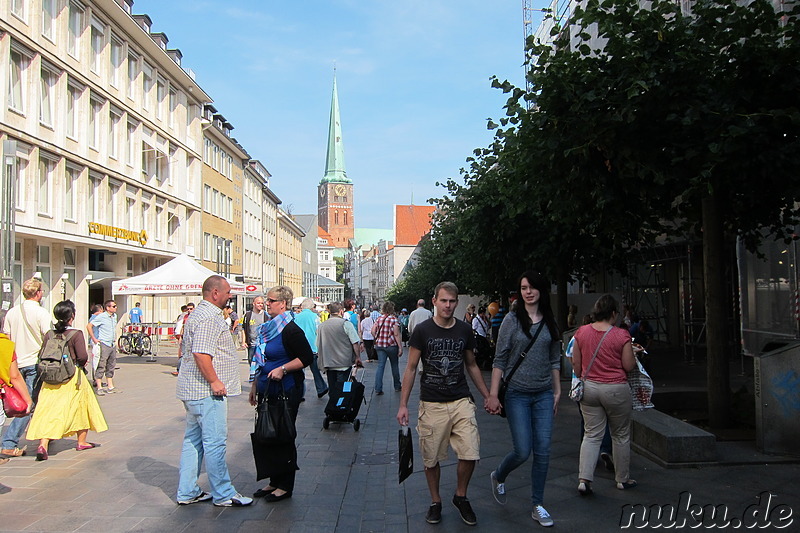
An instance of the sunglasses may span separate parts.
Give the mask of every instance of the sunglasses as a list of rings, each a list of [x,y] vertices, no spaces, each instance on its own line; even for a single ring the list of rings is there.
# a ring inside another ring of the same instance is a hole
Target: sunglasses
[[[267,302],[270,303],[274,303],[282,301],[282,300],[267,298]]]

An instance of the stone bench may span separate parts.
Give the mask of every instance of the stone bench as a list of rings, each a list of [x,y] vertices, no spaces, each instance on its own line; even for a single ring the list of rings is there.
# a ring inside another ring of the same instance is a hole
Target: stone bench
[[[712,463],[717,462],[716,439],[714,435],[683,421],[653,409],[648,409],[643,411],[634,411],[632,416],[631,433],[632,448],[637,452],[647,457],[664,467],[681,467]]]

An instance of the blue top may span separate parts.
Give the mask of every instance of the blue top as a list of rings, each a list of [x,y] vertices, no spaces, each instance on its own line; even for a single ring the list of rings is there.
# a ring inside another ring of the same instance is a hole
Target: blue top
[[[356,329],[357,332],[358,328],[358,324],[359,322],[357,313],[353,311],[349,312],[347,312],[347,316],[345,318],[349,320],[353,325]]]
[[[317,329],[321,323],[318,316],[310,309],[305,309],[295,315],[294,321],[303,331],[310,346],[313,353],[318,353],[317,344]]]
[[[289,355],[284,346],[281,333],[258,347],[263,349],[264,362],[257,377],[257,390],[263,394],[266,390],[270,396],[278,394],[282,388],[281,384],[276,381],[269,379],[268,375],[272,370],[288,363],[294,358]],[[294,377],[292,373],[287,373],[283,385],[287,390],[295,386]]]
[[[105,311],[90,318],[90,323],[97,328],[95,335],[101,343],[107,346],[113,346],[115,341],[115,331],[117,320],[116,315]]]
[[[129,312],[129,319],[131,323],[141,323],[142,313],[142,309],[139,307],[133,307]]]

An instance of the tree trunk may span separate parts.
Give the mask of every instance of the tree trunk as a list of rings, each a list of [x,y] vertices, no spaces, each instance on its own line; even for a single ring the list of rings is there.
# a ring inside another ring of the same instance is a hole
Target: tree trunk
[[[730,425],[730,405],[729,366],[727,358],[726,310],[725,285],[723,276],[724,268],[724,233],[718,198],[713,194],[702,201],[704,274],[706,323],[707,369],[707,386],[709,423],[712,428],[724,428]]]
[[[568,304],[567,294],[568,274],[565,267],[558,265],[556,275],[556,304],[553,311],[556,313],[556,320],[559,330],[563,333],[567,328]]]

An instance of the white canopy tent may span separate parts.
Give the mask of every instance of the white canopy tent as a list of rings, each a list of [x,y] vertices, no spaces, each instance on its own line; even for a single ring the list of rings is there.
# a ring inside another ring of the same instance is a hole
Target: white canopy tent
[[[181,254],[163,265],[141,275],[112,282],[112,295],[169,295],[201,294],[204,281],[210,276],[217,273],[201,265],[185,254]],[[243,295],[247,292],[244,284],[229,279],[232,295]]]

